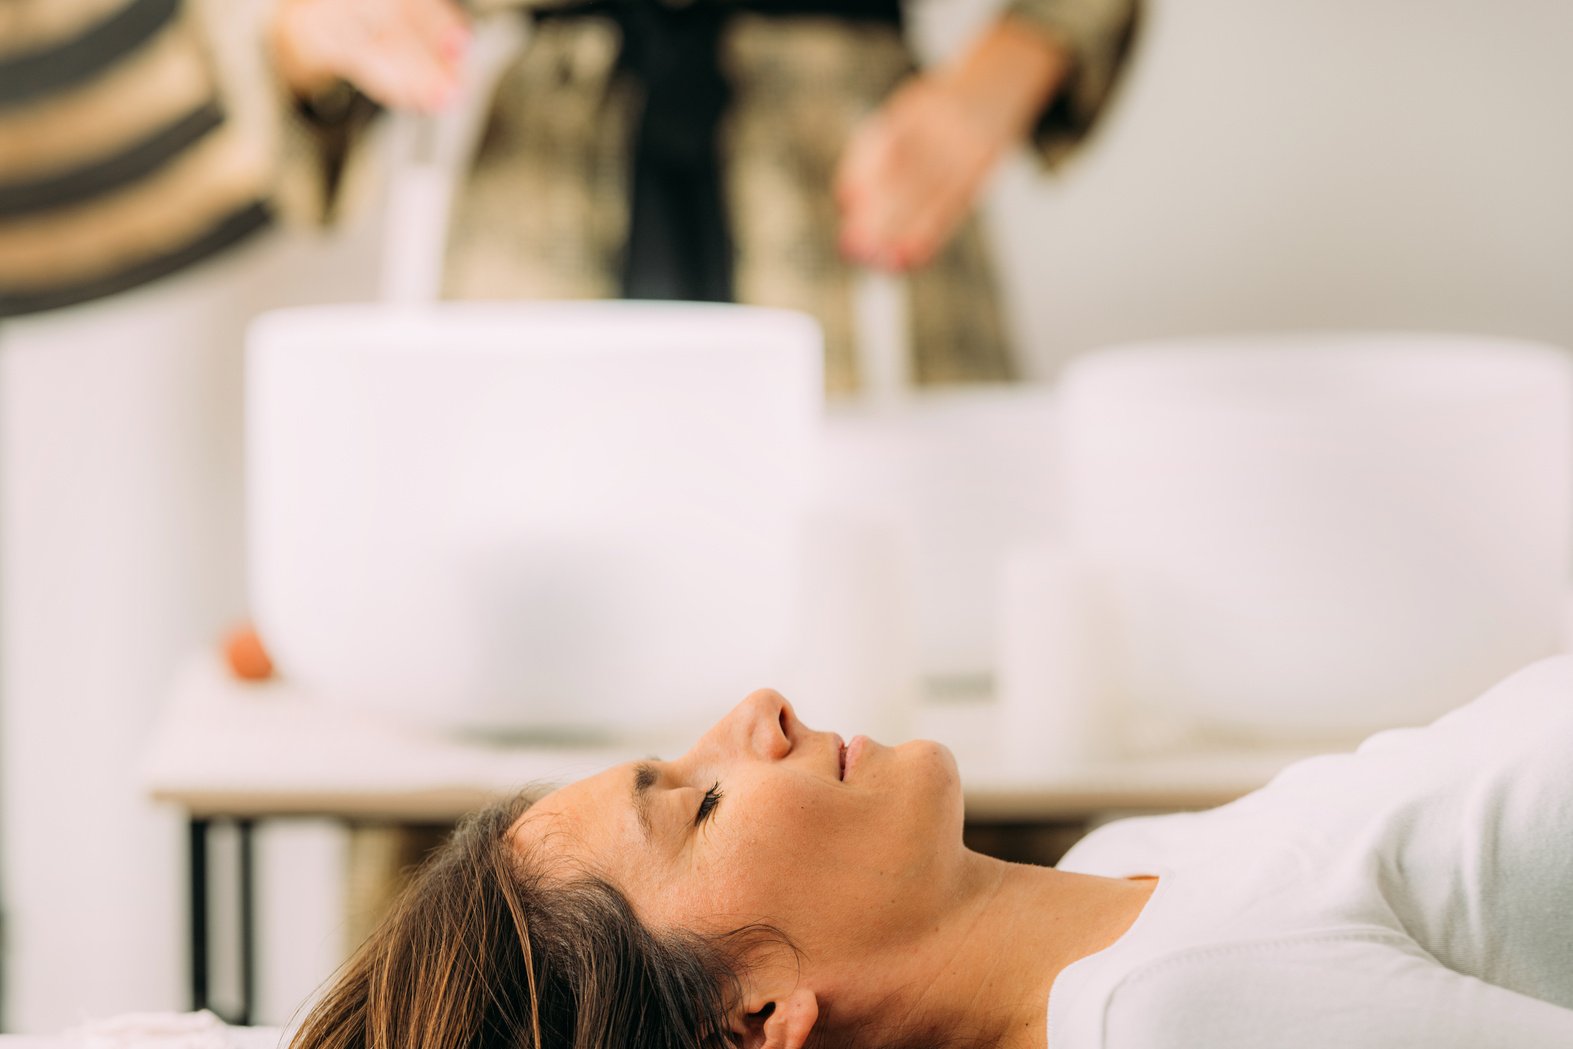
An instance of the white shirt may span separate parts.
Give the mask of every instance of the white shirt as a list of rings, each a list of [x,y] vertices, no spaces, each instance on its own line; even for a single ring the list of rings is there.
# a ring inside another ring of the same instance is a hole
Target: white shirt
[[[1050,989],[1048,1049],[1356,1049],[1421,1045],[1428,1049],[1573,1047],[1573,655],[1540,661],[1427,727],[1379,732],[1350,754],[1314,758],[1291,766],[1260,791],[1208,812],[1124,820],[1102,827],[1078,843],[1058,866],[1064,870],[1115,877],[1158,875],[1160,881],[1136,922],[1115,944],[1064,969]]]

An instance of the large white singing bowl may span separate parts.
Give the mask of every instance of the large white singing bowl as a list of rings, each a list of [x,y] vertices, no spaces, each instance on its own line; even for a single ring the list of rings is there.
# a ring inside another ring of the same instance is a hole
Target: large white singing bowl
[[[341,306],[285,310],[261,317],[251,330],[248,357],[248,478],[252,604],[260,631],[283,673],[329,700],[393,711],[404,718],[450,729],[583,737],[688,729],[714,716],[789,663],[796,619],[799,531],[822,400],[822,337],[812,319],[785,311],[687,304],[586,303],[582,304],[447,304],[426,308]]]
[[[1544,346],[1495,338],[1396,334],[1305,334],[1157,343],[1116,348],[1079,360],[1065,375],[1062,409],[1067,522],[1072,542],[1104,579],[1108,666],[1117,695],[1143,708],[1166,710],[1224,732],[1261,737],[1331,738],[1430,719],[1561,644],[1573,533],[1573,373],[1567,353]]]

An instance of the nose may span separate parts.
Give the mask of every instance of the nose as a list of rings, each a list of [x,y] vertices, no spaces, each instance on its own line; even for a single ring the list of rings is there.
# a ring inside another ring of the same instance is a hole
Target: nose
[[[717,727],[721,741],[745,755],[765,760],[779,760],[791,752],[796,736],[801,730],[787,700],[773,689],[760,689],[749,694]]]

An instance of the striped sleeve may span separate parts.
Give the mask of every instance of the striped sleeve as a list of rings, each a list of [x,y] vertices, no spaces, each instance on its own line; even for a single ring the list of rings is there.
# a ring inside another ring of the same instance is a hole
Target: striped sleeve
[[[0,317],[71,305],[123,291],[182,269],[242,240],[269,222],[269,177],[274,164],[267,139],[232,119],[206,44],[181,0],[13,0],[0,6],[0,238]]]

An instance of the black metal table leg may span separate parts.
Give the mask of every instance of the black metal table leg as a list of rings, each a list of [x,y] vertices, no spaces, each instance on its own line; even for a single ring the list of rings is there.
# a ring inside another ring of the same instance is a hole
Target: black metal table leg
[[[193,1010],[201,1010],[209,1007],[210,973],[208,930],[208,872],[207,849],[210,820],[192,817],[189,822],[190,954],[191,1001]]]
[[[212,967],[209,863],[211,819],[191,817],[189,822],[190,957],[191,1001],[193,1010],[207,1009],[219,1013],[212,1003]],[[238,850],[237,936],[239,985],[239,1004],[232,1015],[220,1014],[227,1023],[248,1026],[254,1017],[256,987],[256,901],[254,839],[255,820],[239,819],[234,821]]]
[[[255,999],[256,944],[255,939],[255,879],[253,849],[254,820],[242,819],[237,821],[239,879],[240,883],[239,903],[240,1001],[238,1014],[231,1022],[242,1025],[251,1025]]]

